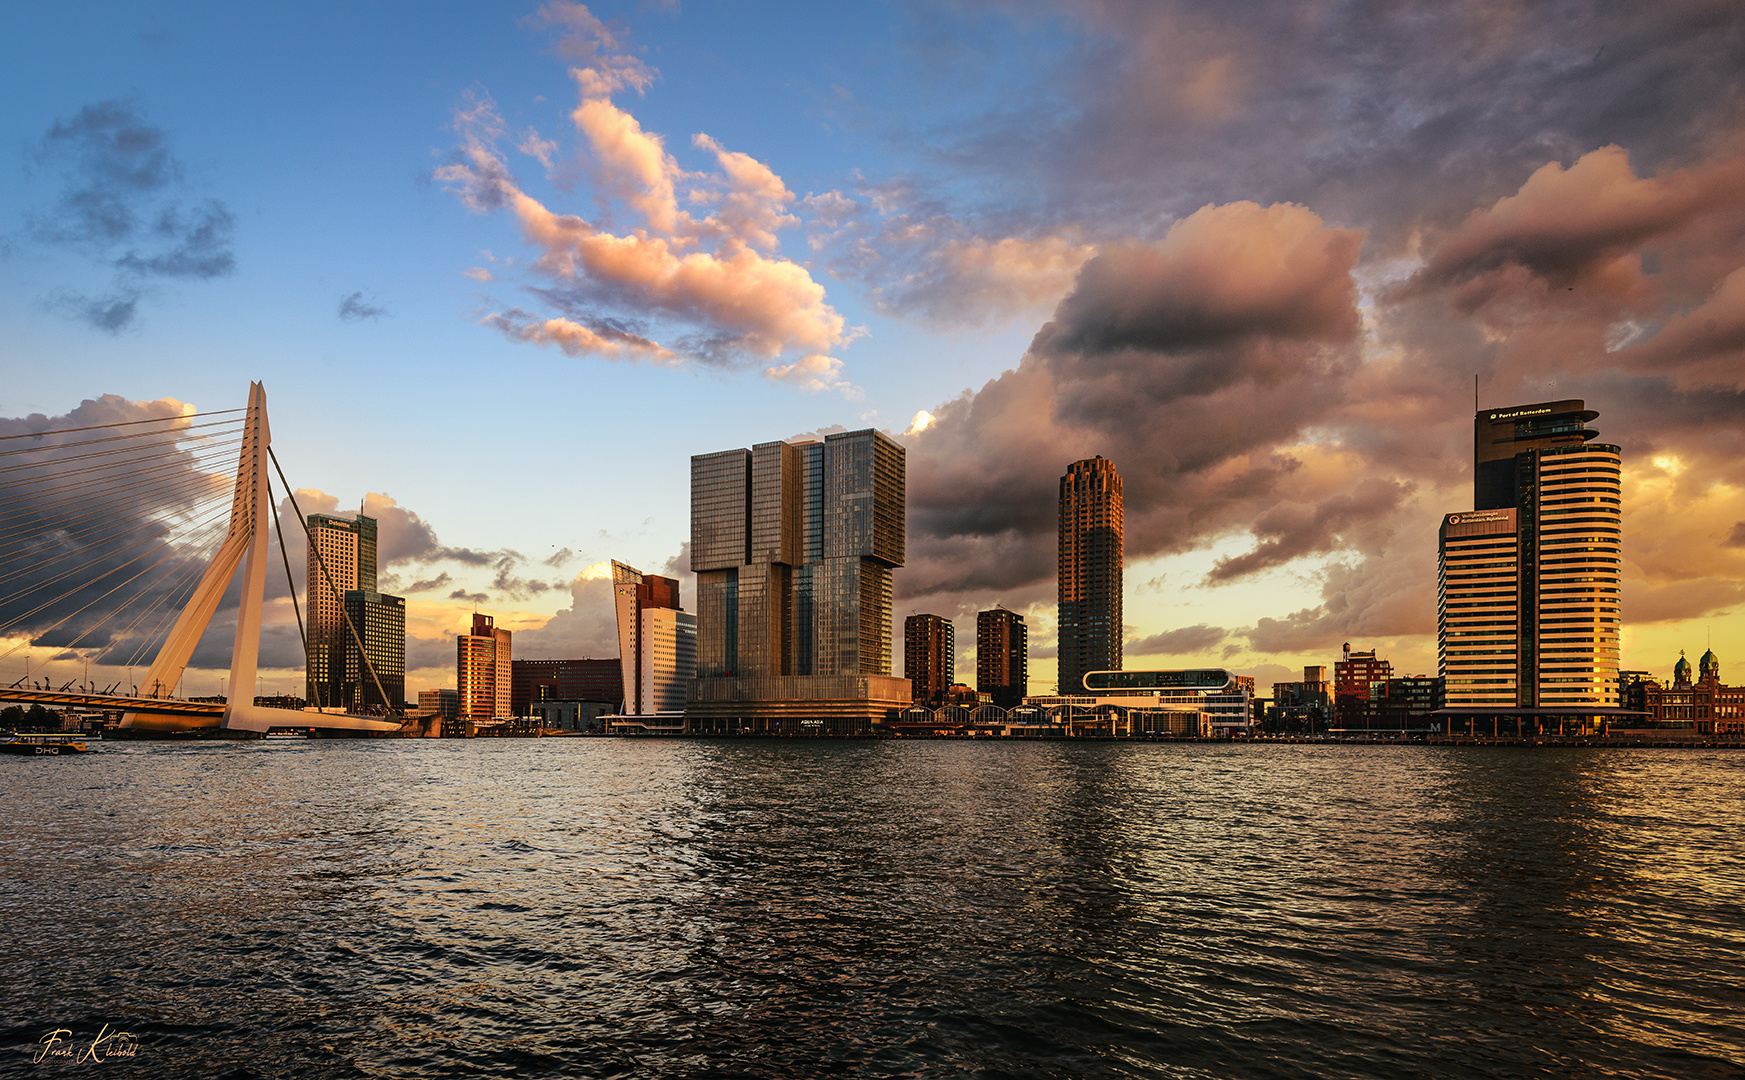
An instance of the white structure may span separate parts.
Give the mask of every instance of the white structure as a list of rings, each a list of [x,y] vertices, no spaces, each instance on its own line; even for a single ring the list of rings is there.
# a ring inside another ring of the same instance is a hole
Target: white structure
[[[681,714],[685,711],[687,686],[697,670],[697,617],[679,608],[678,581],[644,573],[616,561],[612,564],[615,606],[624,692],[622,716],[648,716],[665,713]]]
[[[177,685],[219,602],[239,567],[243,569],[241,597],[236,622],[232,666],[228,680],[228,702],[218,728],[263,733],[274,727],[314,727],[366,731],[398,731],[401,722],[254,706],[270,520],[261,520],[272,512],[268,483],[270,434],[263,385],[257,382],[251,385],[227,536],[158,653],[142,684],[147,696],[164,697]],[[156,731],[182,731],[206,724],[189,717],[131,711],[124,714],[120,727]]]

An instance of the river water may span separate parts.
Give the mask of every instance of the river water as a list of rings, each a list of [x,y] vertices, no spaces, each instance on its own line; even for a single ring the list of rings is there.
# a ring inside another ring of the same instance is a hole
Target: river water
[[[107,745],[81,758],[1,758],[0,1076],[469,1077],[490,1075],[652,1077],[1734,1077],[1745,1075],[1745,754],[1704,751],[1146,744],[552,739]],[[99,1042],[97,1055],[43,1054],[45,1034],[82,1048],[119,1030],[131,1039]]]

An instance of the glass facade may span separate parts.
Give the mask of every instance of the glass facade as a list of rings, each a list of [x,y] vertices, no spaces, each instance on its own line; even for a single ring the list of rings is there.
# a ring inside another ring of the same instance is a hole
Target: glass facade
[[[891,675],[891,574],[905,560],[905,454],[903,448],[881,433],[870,429],[829,435],[822,442],[776,443],[692,457],[692,568],[698,576],[697,646],[699,679],[752,679]]]
[[[341,650],[343,679],[340,702],[349,712],[367,714],[384,710],[397,711],[403,707],[405,696],[405,612],[403,598],[353,589],[344,595],[345,609],[363,644],[361,653],[349,632],[342,626],[344,637]]]
[[[346,651],[353,648],[346,624],[346,595],[353,590],[373,593],[377,587],[377,521],[361,514],[355,520],[314,513],[307,518],[309,546],[306,567],[307,657],[306,666],[306,701],[320,707],[349,707],[346,672]]]

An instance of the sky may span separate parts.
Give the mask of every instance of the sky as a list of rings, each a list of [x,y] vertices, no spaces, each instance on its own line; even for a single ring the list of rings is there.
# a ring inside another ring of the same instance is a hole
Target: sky
[[[956,622],[959,680],[973,681],[974,612],[1000,603],[1027,616],[1033,693],[1054,686],[1056,481],[1070,461],[1112,458],[1126,488],[1126,667],[1225,666],[1270,685],[1353,649],[1374,649],[1402,674],[1435,672],[1435,534],[1442,514],[1471,508],[1472,408],[1581,397],[1625,458],[1624,666],[1668,676],[1680,649],[1745,664],[1745,7],[1731,1],[1222,3],[1007,0],[921,4],[550,3],[454,5],[62,3],[12,11],[0,56],[0,434],[243,406],[251,379],[265,384],[274,445],[304,512],[370,512],[382,521],[382,588],[408,600],[408,692],[454,684],[454,638],[480,610],[514,631],[517,657],[613,656],[609,560],[680,577],[688,608],[689,456],[773,440],[877,426],[907,447],[908,562],[895,576],[895,618],[932,611]],[[120,663],[124,635],[81,642],[23,620],[0,645],[3,675]],[[261,691],[302,691],[290,589],[270,574]],[[230,655],[222,610],[182,689],[217,693]],[[304,547],[293,534],[288,551],[300,590]]]

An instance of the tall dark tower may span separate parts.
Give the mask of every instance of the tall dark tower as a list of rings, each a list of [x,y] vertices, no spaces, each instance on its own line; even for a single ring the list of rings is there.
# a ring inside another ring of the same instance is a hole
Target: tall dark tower
[[[1581,705],[1618,706],[1621,563],[1621,452],[1618,446],[1594,441],[1600,433],[1589,425],[1599,414],[1573,399],[1481,411],[1475,417],[1474,511],[1445,515],[1439,537],[1439,651],[1449,707],[1564,710]]]
[[[979,612],[977,618],[977,679],[976,690],[990,694],[993,705],[1008,709],[1017,707],[1028,693],[1028,670],[1027,629],[1023,617],[1012,611],[997,607],[995,609]]]
[[[951,621],[937,615],[924,613],[907,616],[904,626],[905,646],[905,662],[904,675],[912,683],[912,699],[917,704],[935,708],[943,704],[947,693],[955,681],[955,628]]]
[[[1059,485],[1058,564],[1059,693],[1082,693],[1087,672],[1122,669],[1124,523],[1122,481],[1111,461],[1100,456],[1071,464]]]

